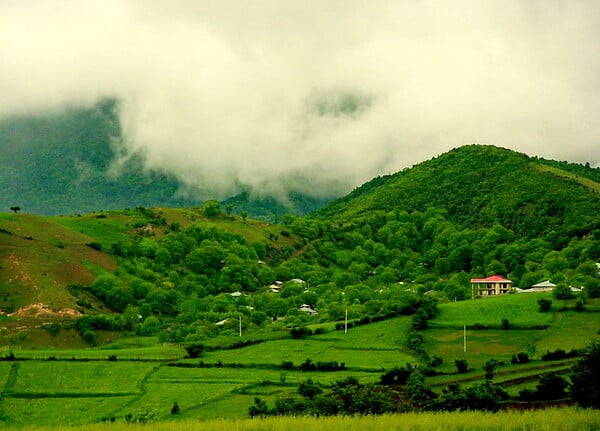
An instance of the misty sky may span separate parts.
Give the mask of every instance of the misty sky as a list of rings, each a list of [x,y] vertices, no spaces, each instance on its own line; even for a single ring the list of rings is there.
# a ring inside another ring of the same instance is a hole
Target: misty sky
[[[316,192],[346,192],[374,176],[394,172],[461,145],[483,142],[553,159],[600,164],[600,1],[554,0],[495,1],[263,0],[226,1],[0,0],[0,116],[43,112],[71,105],[88,105],[102,97],[113,96],[122,100],[121,117],[129,149],[145,151],[149,166],[178,174],[183,181],[219,198],[231,194],[239,184],[251,185],[258,194],[292,189]]]

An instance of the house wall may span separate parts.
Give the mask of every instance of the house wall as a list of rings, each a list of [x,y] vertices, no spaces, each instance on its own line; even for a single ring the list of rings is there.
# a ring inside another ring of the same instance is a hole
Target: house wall
[[[472,297],[480,297],[507,294],[512,290],[512,283],[490,282],[482,282],[478,283],[472,283]]]

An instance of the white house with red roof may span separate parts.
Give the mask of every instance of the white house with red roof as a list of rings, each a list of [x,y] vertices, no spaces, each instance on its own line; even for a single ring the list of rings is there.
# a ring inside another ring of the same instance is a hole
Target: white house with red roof
[[[507,294],[512,291],[512,281],[496,275],[485,278],[473,278],[470,280],[471,284],[471,288],[472,298]]]

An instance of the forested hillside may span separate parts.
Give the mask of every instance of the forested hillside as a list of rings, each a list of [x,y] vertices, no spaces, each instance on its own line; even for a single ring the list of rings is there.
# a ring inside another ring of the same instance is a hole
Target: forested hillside
[[[442,208],[446,210],[450,221],[457,223],[461,227],[473,229],[492,226],[497,223],[510,230],[516,235],[530,238],[547,237],[556,247],[564,246],[573,235],[580,237],[600,227],[600,203],[597,179],[599,170],[581,165],[537,160],[516,152],[491,146],[472,145],[458,148],[438,157],[390,176],[376,178],[318,212],[316,218],[352,219],[356,216],[377,211],[399,210],[424,212],[431,208]],[[574,172],[590,181],[582,182],[569,172]],[[552,170],[544,168],[552,165]]]
[[[66,253],[84,244],[114,260],[119,270],[112,272],[89,262],[83,264],[98,277],[89,284],[75,279],[69,286],[72,307],[84,314],[124,312],[111,323],[81,323],[80,333],[93,341],[93,329],[134,327],[144,335],[160,335],[163,339],[177,342],[195,340],[236,331],[239,314],[247,315],[246,329],[252,331],[305,325],[310,323],[339,321],[347,310],[351,319],[377,319],[416,311],[432,297],[441,301],[470,299],[469,278],[499,274],[510,278],[516,286],[526,288],[547,278],[568,291],[568,286],[585,287],[586,297],[600,296],[600,286],[597,263],[600,259],[600,194],[573,179],[541,170],[527,156],[492,147],[472,146],[453,151],[390,177],[376,179],[310,217],[284,216],[281,225],[259,222],[233,215],[214,200],[200,208],[185,210],[139,209],[51,219],[53,223],[73,229],[86,237],[69,239],[48,224],[45,229],[46,242]],[[3,297],[0,307],[14,311],[35,301],[35,291],[28,300],[23,299],[24,286],[49,282],[10,273],[25,268],[13,262],[41,237],[34,222],[17,214],[0,217],[3,239],[21,238],[18,243],[2,249],[3,291],[12,293]],[[107,306],[103,309],[85,298],[90,294]],[[143,324],[128,320],[137,315],[143,316]]]

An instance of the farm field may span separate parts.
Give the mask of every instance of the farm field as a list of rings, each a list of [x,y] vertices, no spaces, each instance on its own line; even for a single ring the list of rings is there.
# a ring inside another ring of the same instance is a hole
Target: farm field
[[[363,383],[378,382],[384,370],[419,361],[414,353],[405,347],[404,341],[411,325],[411,316],[404,316],[351,328],[346,335],[343,330],[333,330],[301,339],[265,337],[263,342],[235,349],[209,350],[196,359],[182,359],[186,351],[181,346],[158,344],[156,339],[124,339],[109,346],[83,349],[57,350],[15,350],[16,361],[0,361],[0,417],[5,424],[57,426],[86,424],[107,420],[144,416],[149,420],[163,421],[176,419],[170,412],[175,402],[179,406],[178,420],[192,419],[213,420],[222,418],[239,419],[248,417],[248,409],[256,396],[271,404],[279,397],[296,392],[298,385],[310,378],[325,389],[334,382],[354,377]],[[441,311],[430,328],[422,331],[424,348],[429,355],[442,357],[443,363],[435,369],[440,373],[426,378],[426,382],[438,393],[451,382],[467,386],[483,381],[483,363],[492,358],[501,361],[494,381],[515,397],[521,389],[534,389],[541,375],[554,370],[566,376],[575,359],[542,361],[540,356],[548,350],[581,348],[597,335],[600,325],[597,301],[589,301],[587,312],[553,311],[541,314],[528,297],[521,305],[522,296],[511,295],[507,297],[440,305]],[[485,304],[488,313],[496,315],[498,309],[511,321],[530,322],[511,329],[501,329],[494,325],[497,318],[482,312],[471,319],[490,329],[467,329],[467,352],[463,351],[463,329],[457,326],[458,316],[473,311],[473,304]],[[344,363],[347,369],[333,372],[300,370],[300,365],[309,359],[312,363],[333,362]],[[511,364],[511,356],[529,350],[531,361],[525,364]],[[467,359],[469,366],[467,373],[457,374],[454,359]],[[533,329],[537,318],[550,324],[548,328]],[[284,361],[293,363],[291,370],[280,367]]]

